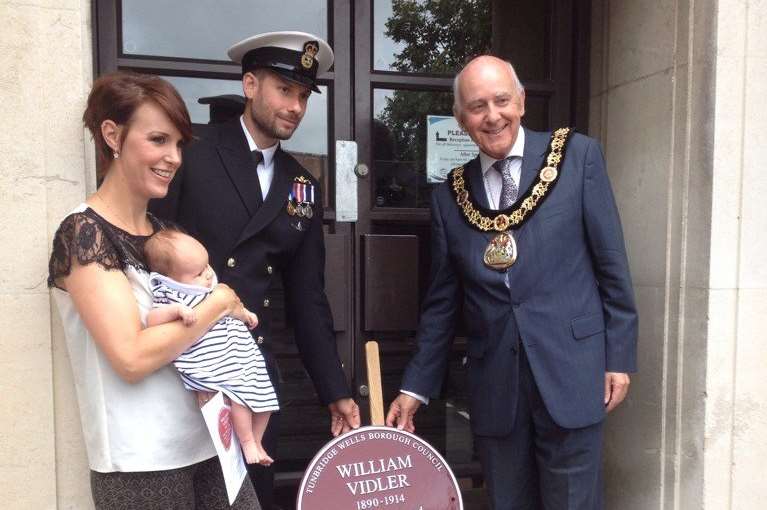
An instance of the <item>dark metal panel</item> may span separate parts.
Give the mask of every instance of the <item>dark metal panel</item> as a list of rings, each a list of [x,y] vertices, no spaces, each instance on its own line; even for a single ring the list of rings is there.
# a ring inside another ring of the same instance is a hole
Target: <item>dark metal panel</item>
[[[574,71],[573,53],[572,48],[575,43],[573,36],[575,32],[573,16],[573,0],[568,1],[552,1],[551,22],[553,37],[551,71],[556,87],[556,91],[551,99],[550,108],[550,129],[572,124],[574,120],[570,118],[571,112],[571,88]]]
[[[335,331],[346,331],[348,316],[347,312],[349,308],[351,275],[348,269],[350,265],[349,254],[349,236],[344,234],[326,234],[324,238],[326,255],[325,262],[325,288],[332,314]]]
[[[351,23],[353,6],[351,0],[333,0],[328,2],[330,10],[329,21],[331,25],[328,32],[332,35],[334,52],[336,57],[333,68],[333,86],[331,90],[331,108],[329,117],[331,129],[328,129],[331,161],[335,162],[335,139],[353,140],[353,109],[352,60],[353,56]],[[355,293],[353,260],[354,228],[352,224],[343,222],[335,223],[334,203],[325,212],[325,217],[334,233],[345,236],[345,250],[346,258],[342,261],[326,262],[329,266],[332,262],[336,271],[344,274],[346,281],[344,289],[344,323],[340,324],[339,319],[334,317],[335,328],[344,332],[337,334],[338,352],[354,393],[357,386],[355,339],[356,330],[354,322],[355,310]],[[335,172],[331,171],[328,183],[330,196],[335,196]],[[335,168],[334,162],[328,168]]]
[[[364,330],[369,331],[412,331],[417,328],[418,312],[418,237],[413,235],[392,236],[388,235],[363,235],[364,251]]]
[[[118,25],[117,3],[113,0],[97,0],[93,5],[92,13],[95,24],[93,33],[94,41],[94,76],[98,76],[113,71],[117,69],[118,41],[120,31]]]
[[[116,61],[119,68],[128,68],[138,71],[159,74],[166,74],[180,76],[187,76],[199,78],[206,78],[240,80],[242,76],[240,65],[229,62],[219,62],[188,59],[174,59],[163,57],[139,56],[121,56]],[[318,82],[323,85],[330,85],[335,77],[333,72],[326,72]]]
[[[590,52],[591,18],[591,2],[587,0],[575,0],[575,27],[573,51],[574,69],[572,85],[572,108],[571,118],[574,126],[582,133],[588,133],[590,85]]]
[[[369,74],[371,81],[374,87],[397,88],[422,90],[431,88],[438,89],[448,89],[452,86],[453,76],[435,76],[401,73],[385,73],[377,72]]]
[[[377,222],[410,223],[421,224],[430,222],[430,214],[428,209],[418,208],[374,208],[370,213],[370,217],[372,221]]]

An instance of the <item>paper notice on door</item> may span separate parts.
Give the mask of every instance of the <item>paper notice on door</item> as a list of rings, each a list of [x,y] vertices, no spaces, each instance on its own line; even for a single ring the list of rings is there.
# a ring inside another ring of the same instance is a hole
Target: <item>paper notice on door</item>
[[[247,474],[247,470],[243,458],[239,442],[234,431],[231,419],[231,407],[224,402],[223,394],[219,392],[203,406],[201,410],[218,455],[224,477],[228,497],[230,506],[235,501],[244,479]]]
[[[444,116],[428,115],[427,120],[427,183],[438,183],[444,181],[449,171],[473,159],[478,153],[478,148],[468,135],[458,124],[457,120],[451,116]]]

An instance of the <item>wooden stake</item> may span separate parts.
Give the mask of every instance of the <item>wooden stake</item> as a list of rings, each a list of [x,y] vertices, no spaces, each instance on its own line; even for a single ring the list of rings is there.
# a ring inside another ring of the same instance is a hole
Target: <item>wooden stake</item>
[[[384,412],[381,377],[380,362],[378,343],[375,341],[368,341],[365,346],[366,351],[367,374],[369,393],[369,399],[371,418],[371,425],[384,426]]]

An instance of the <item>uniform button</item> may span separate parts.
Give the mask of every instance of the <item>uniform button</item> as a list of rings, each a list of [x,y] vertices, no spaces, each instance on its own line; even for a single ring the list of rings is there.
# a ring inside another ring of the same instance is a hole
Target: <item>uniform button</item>
[[[266,269],[268,274],[270,274],[270,276],[273,272],[273,267],[271,265],[267,265]]]
[[[227,260],[227,262],[226,263],[229,268],[233,268],[236,266],[236,262],[235,258],[231,257]]]
[[[270,301],[267,297],[267,299],[264,299],[263,304],[264,307],[269,307],[270,305]]]
[[[258,336],[257,339],[257,344],[263,344],[264,340],[264,337],[262,336]]]

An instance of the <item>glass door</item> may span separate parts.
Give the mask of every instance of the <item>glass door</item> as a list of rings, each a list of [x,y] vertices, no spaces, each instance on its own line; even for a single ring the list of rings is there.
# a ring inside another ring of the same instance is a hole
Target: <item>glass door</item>
[[[326,287],[334,319],[338,349],[351,385],[369,423],[363,343],[373,338],[380,343],[385,405],[397,394],[403,370],[413,351],[419,306],[427,290],[430,256],[429,194],[441,178],[427,165],[427,117],[452,115],[452,79],[470,57],[488,51],[513,62],[526,88],[525,127],[543,130],[568,124],[585,130],[588,107],[589,2],[585,0],[439,0],[237,0],[188,2],[183,0],[94,1],[96,75],[120,68],[157,74],[167,77],[181,92],[196,124],[214,122],[209,97],[241,94],[239,66],[228,61],[225,51],[231,44],[256,33],[280,30],[304,30],[326,38],[335,51],[335,65],[321,80],[322,94],[312,94],[302,125],[284,145],[321,181],[325,206],[326,258]],[[283,509],[292,508],[295,490],[306,463],[329,438],[327,412],[319,404],[293,343],[289,316],[278,324],[271,348],[278,358],[282,381],[282,430],[276,467],[278,498]],[[465,488],[466,509],[484,509],[481,476],[472,448],[464,368],[465,342],[459,324],[441,397],[418,412],[417,431],[444,454]],[[336,153],[337,141],[353,141],[357,147],[356,183],[348,189],[348,160]],[[336,176],[340,158],[347,162],[347,173]],[[278,293],[272,305],[284,312],[284,301]]]

